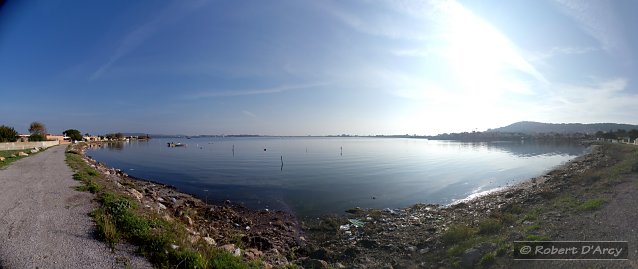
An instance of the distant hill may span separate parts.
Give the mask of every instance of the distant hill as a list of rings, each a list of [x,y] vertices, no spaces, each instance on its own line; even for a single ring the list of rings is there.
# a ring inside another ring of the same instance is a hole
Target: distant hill
[[[498,132],[521,133],[529,134],[544,133],[559,133],[563,134],[570,133],[579,133],[592,134],[598,132],[598,131],[607,132],[611,130],[615,131],[618,129],[624,129],[628,131],[632,129],[638,129],[638,125],[611,123],[595,123],[591,124],[571,123],[564,123],[558,124],[527,121],[520,121],[507,126],[488,130],[485,132]]]

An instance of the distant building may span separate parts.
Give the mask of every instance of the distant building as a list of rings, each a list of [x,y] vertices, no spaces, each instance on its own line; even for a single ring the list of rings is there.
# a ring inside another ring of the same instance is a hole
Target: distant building
[[[17,142],[29,142],[29,136],[31,135],[22,134],[20,135],[18,135],[18,137]]]
[[[102,141],[99,136],[85,136],[84,135],[83,140],[87,142]]]
[[[69,144],[70,142],[70,138],[66,136],[62,135],[57,135],[47,134],[46,136],[46,140],[49,141],[59,141],[60,144]]]

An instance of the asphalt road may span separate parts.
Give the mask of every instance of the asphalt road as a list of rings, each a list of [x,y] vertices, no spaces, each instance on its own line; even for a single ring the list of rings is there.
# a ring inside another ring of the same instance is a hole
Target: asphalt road
[[[122,251],[113,252],[103,243],[95,239],[93,234],[95,225],[89,214],[95,206],[90,193],[76,191],[73,187],[81,184],[72,178],[73,171],[65,164],[64,146],[57,146],[14,163],[0,172],[0,268],[125,268],[124,261],[134,268],[147,268],[151,267],[145,259]]]

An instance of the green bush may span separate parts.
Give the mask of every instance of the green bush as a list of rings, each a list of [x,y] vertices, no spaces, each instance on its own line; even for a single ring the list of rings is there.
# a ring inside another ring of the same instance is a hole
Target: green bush
[[[33,134],[29,136],[29,141],[37,142],[38,141],[44,141],[46,140],[44,136],[45,135],[39,134]]]
[[[0,142],[13,142],[17,141],[18,134],[15,130],[14,128],[3,125],[1,125],[0,128]]]

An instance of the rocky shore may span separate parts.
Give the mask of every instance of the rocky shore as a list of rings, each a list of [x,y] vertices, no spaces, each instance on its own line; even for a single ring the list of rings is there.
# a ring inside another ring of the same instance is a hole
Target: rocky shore
[[[418,204],[404,209],[367,209],[355,208],[347,210],[347,214],[299,220],[287,212],[249,209],[229,202],[217,205],[210,205],[190,195],[178,192],[172,187],[133,178],[118,170],[107,167],[85,156],[87,162],[109,178],[121,189],[140,202],[144,207],[164,215],[164,218],[179,220],[186,224],[192,241],[203,240],[247,259],[260,259],[270,266],[281,267],[294,264],[308,268],[433,268],[463,265],[475,265],[484,254],[497,252],[501,255],[512,251],[507,245],[501,246],[495,239],[477,243],[458,253],[450,253],[449,233],[459,225],[478,230],[485,220],[498,219],[497,225],[508,229],[499,229],[500,241],[518,240],[525,236],[516,228],[524,224],[517,220],[512,223],[500,220],[514,211],[524,212],[525,205],[541,203],[549,197],[554,197],[571,184],[570,180],[594,169],[609,166],[612,160],[599,146],[594,146],[592,152],[536,178],[471,199],[446,206],[430,204]]]
[[[173,187],[132,177],[118,169],[108,167],[88,157],[84,154],[87,147],[101,147],[100,142],[91,144],[82,144],[74,149],[79,152],[87,163],[101,173],[117,187],[121,192],[126,193],[139,202],[144,208],[162,215],[164,219],[181,222],[186,226],[190,242],[196,242],[202,240],[209,244],[228,251],[249,261],[258,259],[264,262],[264,267],[282,267],[290,264],[296,258],[294,254],[303,239],[297,219],[292,215],[283,211],[253,210],[227,201],[222,204],[212,205],[190,195],[176,191]]]
[[[501,247],[501,254],[512,251],[506,246],[500,246],[490,239],[472,246],[458,254],[450,254],[450,243],[445,239],[452,227],[470,227],[467,229],[480,229],[483,221],[494,219],[497,226],[511,226],[522,225],[515,220],[511,225],[501,220],[508,211],[525,211],[521,207],[535,203],[542,203],[547,197],[554,196],[571,183],[571,179],[590,170],[608,165],[610,158],[597,146],[591,153],[580,157],[546,174],[513,186],[501,189],[483,196],[446,206],[430,204],[419,204],[403,209],[366,209],[354,208],[347,211],[347,216],[336,216],[303,221],[303,228],[310,240],[306,246],[304,254],[313,259],[320,259],[344,268],[435,268],[462,265],[473,267],[485,253],[496,251]],[[520,240],[524,237],[514,229],[505,229],[498,232],[504,235],[506,241]]]

